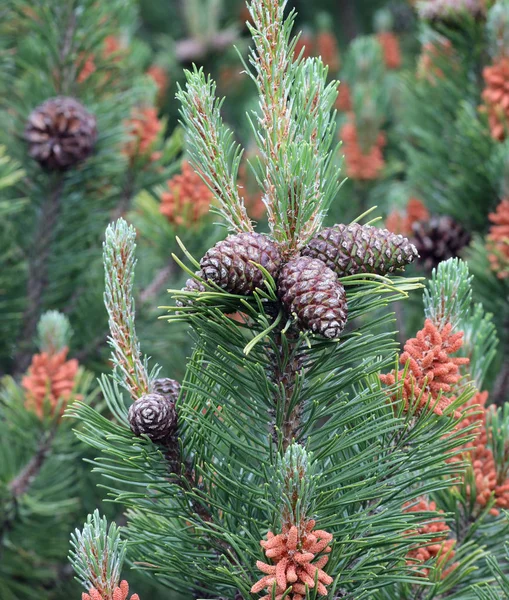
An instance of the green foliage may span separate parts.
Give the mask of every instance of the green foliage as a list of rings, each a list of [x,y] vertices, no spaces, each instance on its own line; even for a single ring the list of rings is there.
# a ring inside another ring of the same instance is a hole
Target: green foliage
[[[83,446],[77,442],[69,421],[61,422],[50,414],[41,419],[33,411],[26,408],[24,390],[9,377],[2,379],[0,402],[0,435],[2,442],[2,458],[0,466],[0,584],[2,591],[2,600],[39,599],[44,588],[58,588],[66,585],[70,594],[74,589],[61,573],[62,558],[67,554],[69,532],[87,503],[96,504],[97,497],[90,494],[88,470],[79,459],[87,454]],[[75,386],[75,394],[90,403],[98,393],[91,374],[80,369]]]
[[[71,542],[70,561],[80,581],[88,592],[92,587],[101,590],[102,594],[112,595],[119,582],[126,551],[126,542],[121,540],[119,528],[113,523],[109,526],[106,517],[101,518],[97,509],[93,515],[89,515],[82,531],[77,528],[71,536]]]

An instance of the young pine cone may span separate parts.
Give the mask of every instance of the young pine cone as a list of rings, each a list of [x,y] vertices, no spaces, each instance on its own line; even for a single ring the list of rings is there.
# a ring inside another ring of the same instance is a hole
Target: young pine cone
[[[301,255],[319,259],[339,276],[346,276],[361,273],[371,273],[383,275],[390,273],[414,261],[418,254],[417,249],[403,236],[394,234],[385,229],[381,229],[371,226],[354,223],[350,225],[339,224],[321,231],[303,248]]]
[[[82,104],[73,98],[67,97],[55,97],[46,101],[33,110],[28,119],[25,129],[25,138],[29,145],[29,155],[40,163],[44,169],[62,171],[74,166],[88,157],[92,153],[97,136],[96,123],[96,118],[86,110]]]
[[[159,393],[151,393],[143,396],[134,402],[130,407],[128,416],[131,429],[135,435],[140,436],[144,434],[148,436],[151,440],[161,442],[170,436],[176,427],[177,423],[177,415],[173,401]]]
[[[276,244],[264,235],[256,233],[240,233],[242,234],[228,236],[225,240],[218,243],[205,254],[201,261],[201,268],[205,279],[213,282],[223,289],[231,293],[242,295],[252,294],[256,288],[262,288],[264,277],[259,268],[255,266],[253,262],[261,265],[275,278],[280,268],[282,260],[280,251]]]
[[[308,257],[297,257],[284,266],[279,276],[278,283],[278,294],[283,305],[288,312],[296,315],[299,326],[303,329],[308,330],[328,338],[337,338],[344,329],[347,319],[347,304],[345,291],[336,274],[321,261]]]
[[[471,236],[463,227],[449,216],[435,216],[427,221],[419,221],[413,224],[413,232],[412,241],[415,245],[419,253],[420,257],[419,261],[425,269],[430,271],[437,266],[441,262],[450,258],[457,257],[463,248],[469,244]]]
[[[181,386],[179,382],[170,378],[158,378],[152,382],[152,392],[163,396],[169,401],[175,403],[180,393]]]

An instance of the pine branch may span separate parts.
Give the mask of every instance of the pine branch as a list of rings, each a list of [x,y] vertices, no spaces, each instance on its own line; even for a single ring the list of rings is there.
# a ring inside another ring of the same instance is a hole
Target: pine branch
[[[43,203],[31,255],[29,259],[27,289],[27,304],[22,318],[23,326],[18,337],[17,350],[14,360],[15,370],[17,374],[23,373],[29,365],[33,350],[34,337],[41,312],[43,303],[44,293],[48,284],[48,262],[50,255],[51,246],[61,207],[61,200],[64,184],[63,175],[58,175],[47,198]]]
[[[107,227],[103,251],[103,255],[105,270],[105,289],[104,300],[108,312],[110,333],[109,343],[113,350],[112,359],[121,384],[129,391],[132,399],[136,400],[149,391],[149,377],[146,364],[142,360],[140,347],[135,328],[135,311],[133,293],[134,270],[135,266],[135,241],[136,233],[133,227],[128,225],[122,218]]]
[[[76,10],[74,6],[74,2],[70,2],[68,6],[69,13],[67,18],[67,22],[62,39],[62,43],[58,57],[59,67],[58,72],[64,75],[57,80],[57,89],[60,94],[68,95],[75,82],[76,69],[76,65],[68,63],[67,58],[70,54],[75,40],[75,35],[77,22],[76,15]]]
[[[273,236],[289,254],[293,253],[319,229],[330,204],[339,191],[338,169],[335,164],[336,126],[334,115],[334,106],[337,95],[337,82],[326,84],[327,70],[319,58],[293,62],[296,40],[290,40],[294,19],[294,12],[284,19],[286,1],[255,0],[249,7],[254,25],[250,27],[255,45],[250,54],[249,60],[254,72],[250,74],[258,88],[260,113],[252,127],[261,156],[253,165],[259,184],[263,186],[269,224]]]
[[[215,98],[216,85],[210,78],[206,78],[201,68],[186,72],[187,85],[185,90],[179,89],[176,97],[183,103],[180,111],[188,136],[189,155],[192,163],[216,197],[220,205],[219,211],[233,232],[253,232],[253,226],[248,216],[243,200],[240,196],[237,181],[242,152],[233,139],[233,133],[225,127],[220,114],[222,101]]]
[[[140,302],[143,304],[150,302],[153,298],[157,296],[162,289],[175,272],[175,264],[172,260],[172,262],[158,270],[149,285],[140,292],[139,297]]]
[[[298,355],[299,342],[298,335],[277,333],[274,337],[273,348],[277,349],[277,356],[275,356],[272,377],[274,384],[274,415],[276,415],[276,408],[283,413],[283,421],[280,433],[283,452],[285,452],[297,437],[301,421],[303,407],[299,401],[295,402],[294,395],[297,377],[302,368],[302,360]],[[272,423],[272,435],[275,445],[279,446],[278,428],[275,419]],[[273,350],[268,352],[271,356],[275,352]]]
[[[130,207],[132,199],[135,193],[136,188],[135,184],[136,180],[135,173],[135,169],[131,167],[128,172],[120,195],[120,199],[112,214],[111,220],[115,221],[120,218],[125,216]]]
[[[199,62],[209,55],[210,52],[221,52],[232,46],[239,37],[239,33],[237,28],[232,27],[218,32],[209,39],[204,40],[198,39],[193,37],[177,41],[175,45],[175,52],[178,62],[185,63]]]
[[[7,486],[10,494],[10,501],[13,505],[11,511],[7,512],[3,521],[0,525],[0,561],[4,549],[4,545],[3,541],[5,536],[12,527],[17,517],[18,511],[18,502],[21,497],[29,491],[30,487],[37,476],[50,452],[58,428],[55,425],[47,434],[42,437],[33,456],[21,471]]]

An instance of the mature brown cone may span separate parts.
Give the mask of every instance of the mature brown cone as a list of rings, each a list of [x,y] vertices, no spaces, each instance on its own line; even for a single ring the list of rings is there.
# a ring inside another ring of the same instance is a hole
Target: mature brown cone
[[[202,271],[206,280],[214,282],[220,287],[229,292],[241,295],[249,295],[257,288],[262,288],[264,277],[262,271],[252,263],[257,263],[266,269],[272,277],[276,278],[281,265],[282,259],[278,246],[266,236],[258,233],[242,233],[235,235],[230,235],[224,240],[218,243],[205,254],[200,263]]]
[[[319,259],[339,276],[346,276],[361,273],[373,273],[384,275],[401,268],[414,261],[418,254],[415,247],[407,238],[376,227],[356,223],[349,225],[339,224],[321,231],[300,251],[303,256]]]
[[[130,407],[128,416],[131,429],[135,435],[140,436],[145,433],[152,441],[163,441],[170,436],[176,427],[177,423],[177,415],[173,401],[159,393],[150,393],[143,396],[134,402]]]
[[[347,319],[347,304],[345,291],[336,274],[321,261],[305,256],[301,256],[290,261],[282,268],[278,281],[278,295],[283,305],[288,312],[297,316],[298,324],[302,329],[309,330],[328,338],[337,338],[344,329]]]
[[[180,393],[181,386],[179,382],[170,378],[158,378],[152,382],[152,392],[163,396],[169,401],[175,403],[177,400]]]
[[[457,257],[463,248],[469,244],[471,237],[469,233],[462,226],[449,216],[433,216],[427,221],[419,221],[413,224],[413,233],[411,240],[417,249],[420,256],[419,262],[428,270],[435,268],[439,263],[450,258]]]
[[[74,98],[66,97],[55,97],[46,101],[33,110],[28,119],[25,129],[25,138],[29,145],[29,155],[40,163],[42,167],[49,170],[65,170],[74,166],[91,155],[97,138],[96,118],[86,110],[84,106]]]

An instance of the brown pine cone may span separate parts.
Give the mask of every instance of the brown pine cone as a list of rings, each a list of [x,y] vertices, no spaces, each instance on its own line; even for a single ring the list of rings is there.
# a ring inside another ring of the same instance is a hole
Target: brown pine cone
[[[201,261],[201,268],[205,278],[228,292],[241,295],[249,295],[257,288],[262,288],[264,278],[262,272],[253,263],[261,264],[275,279],[280,268],[282,260],[280,251],[277,245],[266,236],[258,233],[243,233],[229,236],[225,240],[218,243],[205,254]]]
[[[97,135],[96,124],[96,118],[86,110],[84,106],[74,98],[66,97],[55,97],[46,101],[33,110],[28,119],[25,129],[25,138],[29,145],[29,155],[36,160],[44,169],[61,171],[70,168],[91,155],[95,144]]]
[[[403,236],[394,234],[385,229],[381,229],[371,226],[354,223],[350,225],[339,224],[321,231],[303,248],[300,255],[319,259],[341,277],[361,273],[371,273],[383,275],[390,273],[414,261],[418,254],[417,249]]]
[[[170,378],[158,378],[152,382],[152,392],[156,394],[160,394],[165,397],[169,401],[175,403],[179,397],[181,386],[179,382]]]
[[[412,241],[415,245],[420,255],[419,263],[426,269],[430,271],[443,261],[458,256],[462,249],[470,243],[471,236],[462,226],[449,216],[433,216],[427,221],[419,221],[413,224],[413,232]]]
[[[297,257],[285,265],[281,271],[278,281],[278,294],[283,305],[288,312],[296,315],[298,324],[302,329],[311,331],[327,338],[337,338],[344,329],[347,319],[347,304],[345,291],[336,274],[321,261],[308,257]]]
[[[158,393],[151,393],[143,396],[134,402],[130,407],[128,416],[131,429],[135,435],[140,436],[144,434],[148,436],[151,440],[161,442],[170,436],[176,427],[177,423],[177,414],[175,409],[174,402],[163,395]]]
[[[184,286],[183,291],[190,292],[203,292],[207,290],[202,282],[191,277],[192,278],[187,279],[185,287]],[[190,306],[194,303],[190,297],[185,300],[177,300],[176,305],[180,307]],[[204,279],[204,274],[202,271],[198,271],[195,273],[203,279]]]

